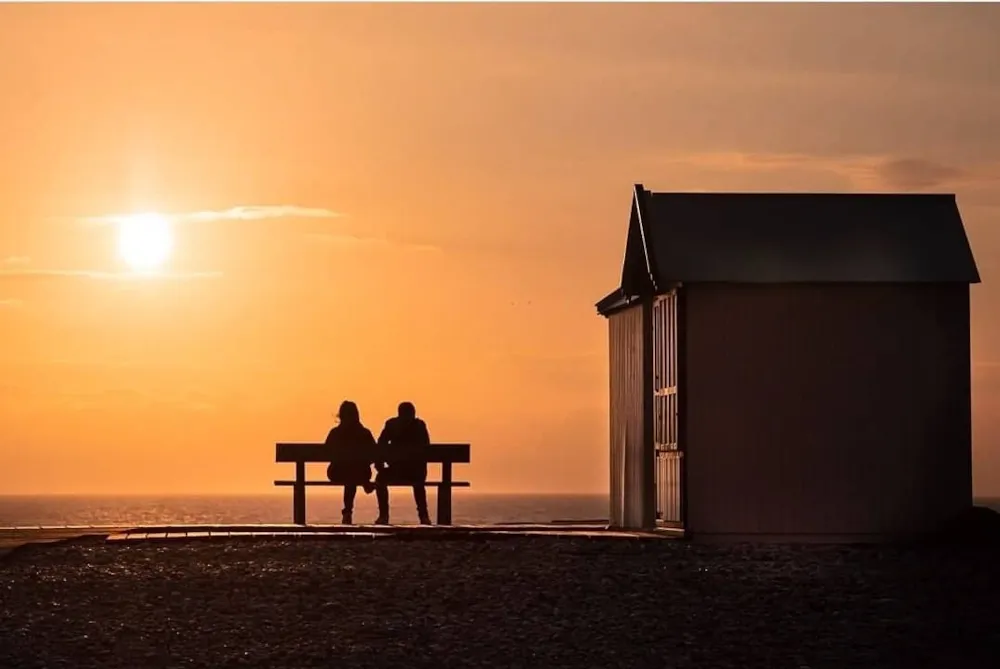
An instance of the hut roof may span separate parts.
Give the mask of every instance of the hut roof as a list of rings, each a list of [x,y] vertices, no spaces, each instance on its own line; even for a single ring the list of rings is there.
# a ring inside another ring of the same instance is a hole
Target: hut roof
[[[978,283],[980,279],[954,195],[922,194],[732,193],[651,192],[635,185],[620,287],[597,303],[601,314],[623,307],[642,292],[663,290],[676,283],[718,282],[735,283],[879,283],[947,282]]]

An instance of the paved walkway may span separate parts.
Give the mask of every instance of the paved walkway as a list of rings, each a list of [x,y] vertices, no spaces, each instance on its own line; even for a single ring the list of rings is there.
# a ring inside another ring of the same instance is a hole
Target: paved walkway
[[[426,526],[412,525],[379,526],[371,525],[312,525],[304,526],[277,524],[262,525],[202,526],[195,525],[148,527],[136,528],[112,534],[107,538],[111,541],[187,538],[255,537],[296,538],[351,538],[355,537],[413,539],[464,539],[492,537],[542,535],[557,536],[572,536],[598,538],[664,538],[662,534],[647,532],[617,531],[607,529],[603,526],[558,524],[481,525]]]
[[[290,524],[188,525],[122,526],[45,526],[0,528],[0,556],[26,543],[44,543],[69,540],[87,536],[103,536],[111,542],[184,539],[258,538],[333,539],[466,539],[499,538],[515,536],[568,536],[594,538],[644,539],[658,539],[671,538],[667,532],[613,531],[602,525],[560,523],[544,524],[464,525],[442,526],[397,525],[385,526],[363,525],[312,525],[302,526]]]
[[[77,538],[85,536],[106,536],[129,529],[121,526],[34,526],[32,527],[12,527],[0,528],[0,556],[26,543],[47,543]]]

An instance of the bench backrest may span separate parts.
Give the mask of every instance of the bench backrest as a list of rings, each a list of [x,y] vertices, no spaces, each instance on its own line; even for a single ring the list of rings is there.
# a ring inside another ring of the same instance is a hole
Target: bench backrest
[[[330,447],[323,443],[276,443],[276,463],[291,462],[330,462],[335,452]],[[470,463],[470,444],[446,443],[436,443],[431,445],[420,459],[430,463]],[[351,452],[346,450],[335,454],[338,461],[350,460]],[[394,452],[394,458],[398,456]]]

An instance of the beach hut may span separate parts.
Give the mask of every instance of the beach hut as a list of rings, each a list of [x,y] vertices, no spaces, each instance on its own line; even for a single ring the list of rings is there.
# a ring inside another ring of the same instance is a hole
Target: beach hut
[[[597,303],[597,312],[609,321],[611,525],[623,528],[673,528],[694,539],[878,540],[927,532],[972,505],[969,287],[979,276],[954,195],[926,194],[652,193],[635,185],[619,287]]]

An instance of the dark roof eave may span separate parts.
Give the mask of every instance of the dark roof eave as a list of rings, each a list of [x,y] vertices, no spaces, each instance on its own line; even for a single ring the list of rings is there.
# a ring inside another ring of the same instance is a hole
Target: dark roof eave
[[[638,298],[634,296],[627,296],[620,288],[613,291],[596,303],[596,308],[599,315],[607,317],[615,313],[632,305]]]

